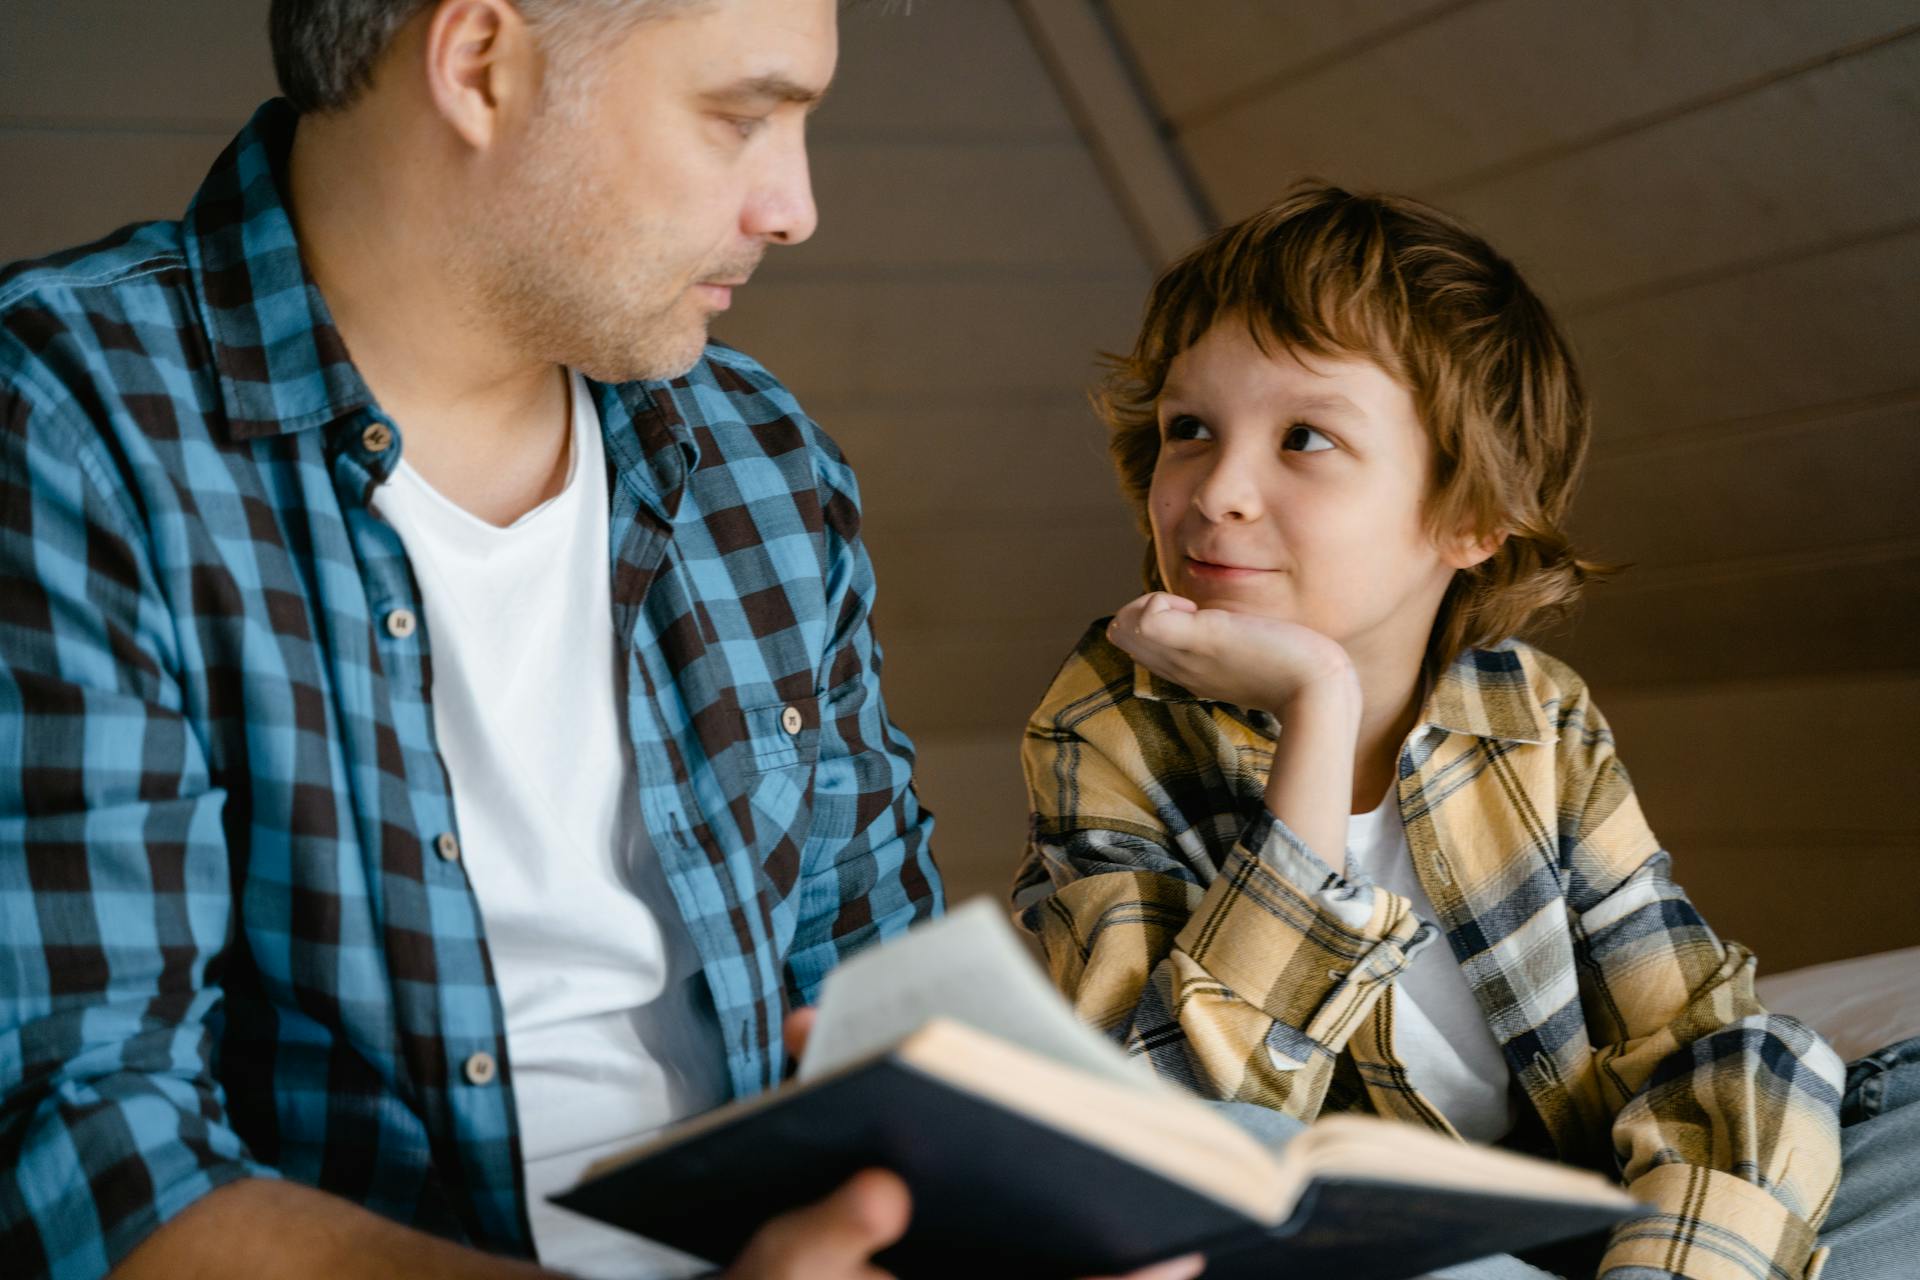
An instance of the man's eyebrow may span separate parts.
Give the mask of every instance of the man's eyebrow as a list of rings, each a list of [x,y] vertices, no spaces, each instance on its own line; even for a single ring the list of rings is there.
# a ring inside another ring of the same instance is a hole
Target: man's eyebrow
[[[799,83],[783,75],[771,74],[746,78],[703,94],[710,101],[733,103],[752,102],[795,103],[811,107],[820,103],[826,91],[825,87],[813,88]]]

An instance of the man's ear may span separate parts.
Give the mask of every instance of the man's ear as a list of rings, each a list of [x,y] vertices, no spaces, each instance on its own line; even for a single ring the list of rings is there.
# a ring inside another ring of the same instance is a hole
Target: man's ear
[[[472,148],[485,149],[499,138],[504,121],[531,113],[538,95],[538,58],[531,31],[510,0],[442,0],[433,8],[424,37],[424,57],[429,95],[442,117]]]
[[[1507,539],[1508,531],[1504,529],[1485,534],[1463,531],[1448,540],[1441,548],[1443,558],[1449,567],[1455,570],[1464,570],[1474,568],[1494,555]]]

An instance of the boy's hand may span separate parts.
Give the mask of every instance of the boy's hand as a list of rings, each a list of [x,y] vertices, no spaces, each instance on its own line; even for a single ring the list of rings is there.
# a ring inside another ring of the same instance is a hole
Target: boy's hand
[[[1281,715],[1306,691],[1335,691],[1358,694],[1357,678],[1347,652],[1336,641],[1299,624],[1219,609],[1203,609],[1187,598],[1156,591],[1140,597],[1123,607],[1108,628],[1108,636],[1117,646],[1151,670],[1202,697]]]
[[[1138,662],[1200,696],[1275,714],[1282,724],[1264,791],[1267,808],[1336,873],[1344,872],[1346,831],[1362,702],[1359,678],[1345,649],[1329,637],[1298,624],[1218,609],[1200,609],[1190,600],[1167,593],[1150,593],[1124,606],[1109,628],[1110,639]]]
[[[871,1265],[870,1256],[898,1240],[907,1227],[911,1209],[907,1187],[897,1176],[885,1170],[869,1169],[855,1176],[823,1201],[777,1218],[761,1229],[724,1277],[731,1280],[888,1280],[887,1273]],[[1114,1280],[1190,1280],[1201,1273],[1204,1259],[1196,1254],[1168,1260]],[[815,1010],[804,1007],[789,1014],[783,1026],[783,1041],[794,1058],[802,1054],[814,1020]]]

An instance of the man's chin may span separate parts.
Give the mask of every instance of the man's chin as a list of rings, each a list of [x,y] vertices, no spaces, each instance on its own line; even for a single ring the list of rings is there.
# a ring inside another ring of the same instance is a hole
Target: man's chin
[[[685,375],[699,363],[707,346],[707,335],[703,325],[698,333],[677,338],[670,343],[653,343],[644,348],[621,353],[603,353],[572,363],[572,367],[595,381],[607,383],[671,380]]]

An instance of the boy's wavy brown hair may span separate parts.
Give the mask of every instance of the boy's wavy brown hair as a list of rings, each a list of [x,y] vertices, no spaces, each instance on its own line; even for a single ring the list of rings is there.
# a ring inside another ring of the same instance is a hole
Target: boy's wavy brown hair
[[[1307,182],[1277,203],[1213,235],[1166,270],[1155,283],[1132,352],[1107,358],[1109,372],[1093,399],[1111,432],[1109,448],[1124,490],[1148,538],[1145,575],[1149,589],[1161,590],[1147,515],[1147,497],[1160,446],[1156,407],[1172,360],[1223,318],[1243,317],[1259,345],[1326,357],[1362,357],[1375,362],[1409,390],[1433,443],[1433,475],[1425,517],[1435,537],[1507,535],[1488,561],[1457,573],[1442,603],[1428,646],[1428,670],[1436,670],[1469,649],[1493,643],[1566,613],[1586,584],[1611,570],[1576,554],[1563,527],[1588,449],[1589,409],[1570,349],[1542,302],[1510,263],[1459,221],[1419,201],[1387,195],[1356,195],[1325,183]]]

